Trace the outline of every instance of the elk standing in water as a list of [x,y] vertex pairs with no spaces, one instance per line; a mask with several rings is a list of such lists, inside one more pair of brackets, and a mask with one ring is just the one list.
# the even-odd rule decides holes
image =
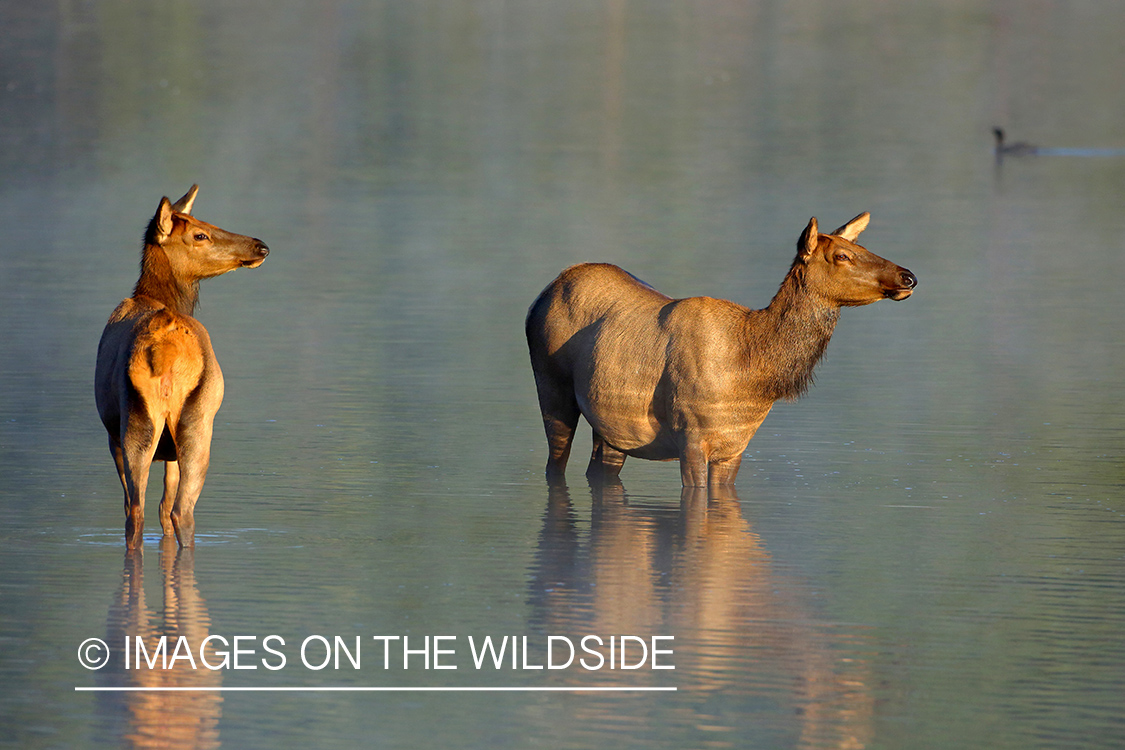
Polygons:
[[100,417],[109,434],[109,444],[125,494],[126,544],[131,549],[142,545],[145,493],[152,460],[165,461],[164,490],[158,513],[165,536],[175,533],[180,546],[194,546],[193,511],[208,470],[213,421],[223,399],[224,381],[206,329],[193,316],[200,281],[242,267],[258,267],[268,254],[268,247],[258,239],[231,233],[190,216],[198,185],[173,204],[164,197],[146,231],[139,278],[132,297],[123,301],[112,314],[99,342],[95,381],[95,396]]
[[580,413],[593,427],[593,452],[587,473],[590,478],[616,477],[627,455],[652,460],[679,460],[683,486],[714,486],[734,483],[747,444],[778,398],[796,398],[808,388],[814,368],[826,348],[843,306],[865,305],[887,298],[899,301],[910,296],[917,280],[913,274],[854,243],[871,218],[865,212],[830,234],[820,234],[814,217],[799,238],[797,257],[769,307],[755,311],[728,301],[701,297],[672,300],[613,264],[582,264],[565,269],[534,301],[526,318],[526,333],[549,450],[546,472],[549,480],[563,476]]

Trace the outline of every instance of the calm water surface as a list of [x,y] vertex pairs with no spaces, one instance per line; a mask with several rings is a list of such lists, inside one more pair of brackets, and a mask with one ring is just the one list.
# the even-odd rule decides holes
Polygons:
[[[1124,297],[1117,279],[1125,232],[1125,132],[1125,9],[1055,2],[634,4],[619,0],[573,3],[130,3],[0,3],[0,685],[0,744],[24,748],[145,747],[961,748],[1118,747],[1125,743],[1125,496]],[[581,474],[590,438],[580,435],[566,488],[549,489],[542,477],[545,451],[521,326],[527,305],[562,267],[581,260],[615,261],[672,296],[709,295],[764,307],[782,278],[809,215],[831,228],[867,209],[874,217],[863,244],[918,274],[919,291],[907,302],[846,310],[809,397],[778,405],[748,449],[736,493],[680,493],[677,465],[627,461],[619,488],[590,488]],[[227,379],[193,553],[162,546],[153,523],[141,556],[124,554],[121,496],[92,399],[93,354],[106,316],[134,284],[141,232],[163,194],[175,198],[196,181],[199,218],[264,239],[273,250],[265,265],[204,283],[198,316],[208,327]],[[548,636],[672,636],[674,670],[474,668],[466,639],[528,637],[530,665],[543,664]],[[76,661],[80,642],[164,636],[197,644],[209,636],[257,636],[254,669],[125,669],[120,650],[96,673]],[[677,687],[675,692],[78,692],[75,687],[584,687]],[[383,667],[379,636],[454,636],[453,670]],[[362,643],[362,667],[304,668],[298,646],[310,634]],[[991,126],[1048,148],[1096,150],[1105,157],[992,158]],[[287,666],[266,669],[261,638],[284,638]]]

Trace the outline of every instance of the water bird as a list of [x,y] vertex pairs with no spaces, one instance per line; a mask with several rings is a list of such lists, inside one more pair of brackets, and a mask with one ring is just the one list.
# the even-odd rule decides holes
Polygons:
[[1003,156],[1015,156],[1034,155],[1040,153],[1040,148],[1034,145],[1021,141],[1009,144],[1005,142],[1005,131],[999,127],[994,127],[993,131],[996,141],[995,152],[998,157]]

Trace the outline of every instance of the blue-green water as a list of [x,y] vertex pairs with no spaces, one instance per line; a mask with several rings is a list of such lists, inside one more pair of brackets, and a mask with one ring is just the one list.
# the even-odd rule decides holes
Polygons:
[[[993,158],[991,126],[1048,148],[1122,149],[1125,9],[1054,2],[649,4],[608,3],[100,3],[0,4],[0,685],[0,743],[18,747],[808,747],[1119,747],[1125,739],[1125,509],[1121,264],[1125,158]],[[671,296],[709,295],[763,307],[781,280],[809,215],[831,228],[866,209],[874,216],[862,243],[920,277],[912,299],[845,311],[811,394],[777,406],[749,447],[736,491],[708,499],[681,493],[677,465],[628,460],[619,489],[590,489],[582,475],[589,439],[583,427],[565,489],[549,489],[541,474],[546,453],[521,326],[527,305],[563,266],[586,259],[616,262]],[[163,195],[180,196],[198,181],[197,217],[270,244],[264,265],[203,283],[200,310],[227,378],[193,553],[179,554],[150,536],[140,557],[125,555],[120,491],[92,399],[93,356],[105,317],[134,284],[142,230]],[[547,638],[672,636],[671,669],[545,669]],[[124,669],[124,637],[161,637],[251,648],[240,669]],[[75,687],[677,688],[675,692],[80,692]],[[305,667],[300,646],[310,635],[361,643],[361,666]],[[530,644],[518,663],[475,667],[470,648],[487,636]],[[394,650],[429,637],[448,636],[442,670]],[[88,672],[75,658],[80,643],[96,636],[116,651],[108,667]],[[285,666],[263,649],[268,634],[284,640]]]

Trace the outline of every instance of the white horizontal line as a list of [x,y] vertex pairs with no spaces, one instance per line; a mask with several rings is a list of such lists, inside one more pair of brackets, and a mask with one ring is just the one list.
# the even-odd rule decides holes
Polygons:
[[118,687],[88,687],[76,686],[74,691],[83,692],[668,692],[677,691],[677,687],[594,686],[586,687],[460,687],[450,686],[428,687],[387,687],[383,686],[369,687],[326,686],[236,687],[204,687],[196,686],[174,687],[167,686],[155,687],[128,686]]

